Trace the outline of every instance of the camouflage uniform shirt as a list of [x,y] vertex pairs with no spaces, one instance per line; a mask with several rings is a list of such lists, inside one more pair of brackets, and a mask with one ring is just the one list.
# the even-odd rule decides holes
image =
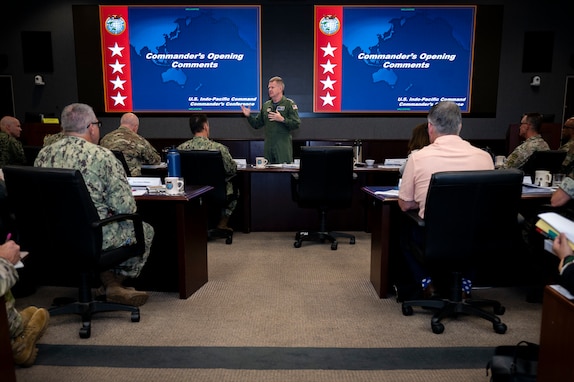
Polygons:
[[4,258],[0,258],[0,296],[4,295],[5,299],[8,321],[9,330],[11,338],[18,336],[23,331],[21,314],[15,309],[15,300],[11,292],[10,288],[17,282],[19,277],[14,265]]
[[[100,218],[104,218],[118,214],[136,212],[136,204],[122,166],[111,151],[75,136],[66,136],[52,144],[41,149],[35,161],[35,167],[46,167],[78,169],[82,174]],[[127,244],[134,240],[133,231],[133,226],[131,222],[120,222],[107,225],[103,229],[103,249],[116,248]],[[149,254],[154,232],[152,227],[144,222],[145,248],[145,254],[141,257],[130,258],[116,268],[116,273],[133,278],[138,276]]]
[[[265,137],[264,148],[264,157],[271,163],[281,164],[282,163],[293,163],[293,152],[291,131],[298,129],[300,126],[300,118],[298,114],[298,108],[294,101],[283,96],[281,100],[275,105],[271,100],[267,100],[263,105],[260,113],[255,117],[250,115],[247,120],[252,127],[256,129],[264,128]],[[285,122],[278,122],[269,120],[268,114],[272,111],[277,111],[285,118]]]
[[564,178],[563,182],[558,186],[572,198],[574,199],[574,171]]
[[560,147],[559,150],[566,151],[567,151],[566,157],[565,158],[562,164],[562,169],[561,171],[566,174],[570,173],[573,168],[574,164],[573,159],[574,161],[574,140],[569,140],[569,141]]
[[146,139],[124,126],[120,126],[119,128],[105,135],[100,141],[100,145],[111,150],[122,151],[130,170],[131,176],[141,176],[141,164],[159,164],[161,161],[161,157],[155,149]]
[[43,140],[43,146],[47,146],[57,141],[65,136],[66,135],[62,132],[59,132],[55,134],[50,134],[45,136]]
[[20,141],[8,134],[0,131],[0,168],[6,165],[16,165],[25,164],[26,160],[22,144]]
[[531,137],[527,139],[521,144],[517,147],[514,150],[508,157],[505,163],[501,168],[521,168],[526,162],[531,155],[536,151],[546,151],[550,149],[547,143],[540,135],[536,135]]

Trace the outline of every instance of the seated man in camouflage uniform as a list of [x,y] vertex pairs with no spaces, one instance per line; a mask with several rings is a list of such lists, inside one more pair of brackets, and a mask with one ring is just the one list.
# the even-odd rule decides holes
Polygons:
[[19,138],[22,131],[21,125],[19,120],[10,116],[5,116],[0,121],[0,168],[6,165],[18,165],[25,164],[26,160],[22,144],[17,138]]
[[144,138],[138,134],[139,124],[139,118],[133,113],[126,113],[121,118],[119,127],[115,130],[105,135],[100,141],[100,145],[111,150],[122,151],[130,170],[129,176],[141,176],[141,164],[151,164],[155,165],[161,163],[161,157],[154,147]]
[[520,137],[524,138],[526,140],[517,147],[514,150],[508,157],[505,163],[499,168],[521,168],[527,161],[530,156],[536,151],[544,151],[549,150],[549,146],[540,134],[543,118],[542,114],[536,113],[527,113],[522,116],[519,132]]
[[[237,164],[233,159],[227,147],[222,144],[209,139],[209,135],[210,131],[209,122],[206,115],[202,114],[191,116],[189,122],[193,138],[181,144],[176,148],[179,150],[217,150],[221,151],[224,164],[224,168],[227,176],[235,174],[237,170]],[[228,226],[228,222],[237,204],[237,198],[230,198],[227,206],[222,213],[221,219],[217,228],[231,230]],[[234,190],[232,182],[227,182],[227,196],[234,195]]]
[[[34,165],[40,167],[66,168],[80,170],[101,219],[112,215],[136,212],[136,204],[122,166],[111,151],[98,145],[100,124],[91,106],[85,104],[75,103],[65,107],[62,112],[61,121],[64,137],[48,146],[46,146],[39,152]],[[106,300],[136,306],[143,305],[147,300],[149,294],[122,285],[125,279],[138,277],[150,253],[154,232],[152,225],[144,223],[145,253],[140,257],[132,257],[113,269],[99,274],[105,288]],[[135,240],[131,222],[121,222],[105,225],[103,233],[103,249],[116,248]]]

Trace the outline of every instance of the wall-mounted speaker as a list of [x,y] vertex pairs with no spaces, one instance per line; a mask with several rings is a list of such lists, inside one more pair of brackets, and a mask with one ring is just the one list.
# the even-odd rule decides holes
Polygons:
[[524,37],[524,43],[522,67],[522,72],[551,72],[553,59],[554,35],[554,31],[526,31]]
[[23,68],[25,73],[36,72],[49,73],[53,72],[53,60],[52,49],[51,32],[47,31],[21,31],[23,59]]

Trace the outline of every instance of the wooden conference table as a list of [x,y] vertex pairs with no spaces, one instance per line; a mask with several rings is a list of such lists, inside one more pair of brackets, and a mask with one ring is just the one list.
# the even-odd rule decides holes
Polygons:
[[[371,225],[371,251],[370,280],[377,294],[381,298],[387,298],[390,284],[389,276],[392,266],[391,262],[393,258],[392,254],[399,253],[400,249],[399,244],[399,224],[393,223],[398,221],[400,210],[397,197],[387,197],[377,194],[375,192],[388,190],[394,188],[391,186],[366,186],[361,189],[368,195],[370,200],[369,205],[372,214]],[[537,192],[535,193],[524,193],[522,196],[522,201],[527,204],[534,203],[539,204],[549,199],[552,192]]]
[[[317,212],[311,209],[305,209],[299,208],[296,202],[292,200],[291,191],[291,174],[299,171],[297,167],[290,165],[268,165],[263,168],[257,168],[250,164],[246,166],[238,168],[237,175],[232,179],[239,191],[239,199],[237,207],[232,216],[231,225],[237,230],[246,233],[253,231],[296,231],[302,229],[315,229],[319,223]],[[353,171],[358,175],[353,196],[352,206],[346,209],[330,211],[329,223],[341,230],[351,231],[368,229],[364,195],[361,191],[361,187],[369,185],[384,184],[398,184],[399,172],[399,166],[383,167],[376,165],[372,167],[356,166]],[[162,177],[167,176],[167,166],[151,166],[143,165],[142,170],[143,176]]]
[[209,186],[186,186],[184,195],[179,196],[153,195],[148,194],[135,197],[138,213],[142,216],[143,220],[153,226],[155,233],[150,255],[139,277],[133,280],[133,285],[144,290],[169,291],[178,291],[180,299],[186,299],[208,281],[207,256],[207,217],[206,204],[201,196],[213,189]]
[[[299,208],[296,202],[292,200],[291,191],[291,174],[299,171],[297,167],[289,165],[269,165],[264,168],[257,168],[248,164],[247,167],[238,169],[236,184],[240,192],[240,198],[237,209],[234,213],[235,225],[245,233],[253,231],[296,231],[300,229],[315,229],[318,225],[318,215],[315,210]],[[381,184],[398,184],[399,172],[399,167],[355,167],[354,171],[358,176],[355,187],[352,206],[346,209],[330,211],[329,220],[330,225],[336,226],[338,230],[363,230],[368,228],[365,217],[366,213],[362,196],[361,187],[368,185]]]
[[544,291],[540,339],[540,348],[537,379],[538,382],[574,381],[574,369],[571,363],[574,350],[574,327],[572,323],[574,319],[574,301],[569,299],[555,289],[555,286],[546,286]]

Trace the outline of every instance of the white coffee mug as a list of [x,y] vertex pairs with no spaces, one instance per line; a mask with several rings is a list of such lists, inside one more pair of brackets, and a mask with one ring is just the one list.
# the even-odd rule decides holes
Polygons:
[[268,164],[268,160],[266,158],[262,157],[256,157],[255,163],[255,167],[259,168],[263,168]]
[[496,156],[495,159],[495,167],[500,167],[504,165],[506,161],[506,157],[504,156]]
[[537,170],[539,171],[535,171],[535,179],[534,184],[538,186],[544,187],[548,187],[551,185],[552,181],[552,175],[549,171],[543,170]]
[[165,180],[166,194],[169,195],[179,195],[183,193],[184,191],[184,182],[182,178],[176,177],[166,177]]

